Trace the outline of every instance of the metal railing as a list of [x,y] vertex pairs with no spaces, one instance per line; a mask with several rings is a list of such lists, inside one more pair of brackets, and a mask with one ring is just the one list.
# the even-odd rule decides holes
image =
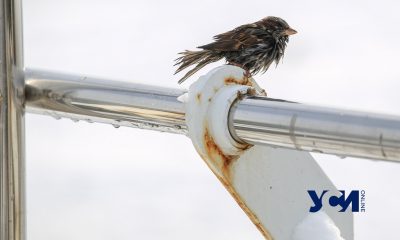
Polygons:
[[[236,140],[252,144],[263,144],[322,153],[386,160],[400,161],[400,117],[367,113],[314,106],[263,97],[248,96],[232,105],[230,116],[230,131]],[[26,99],[25,104],[28,112],[43,114],[58,118],[62,117],[93,122],[111,123],[115,126],[124,126],[142,128],[166,132],[186,134],[185,113],[185,104],[177,99],[186,91],[177,89],[164,88],[139,84],[124,83],[95,79],[84,76],[69,75],[36,70],[26,70],[25,74],[26,90]]]
[[22,24],[21,1],[5,0],[1,2],[0,11],[0,72],[0,163],[0,240],[16,239],[25,239],[25,172],[24,145],[25,141],[24,136],[24,118],[23,101],[24,97],[23,64],[22,33]]
[[[48,115],[57,118],[63,117],[72,119],[113,124],[115,126],[127,126],[183,134],[187,132],[185,120],[185,104],[177,99],[186,91],[145,85],[107,81],[80,76],[71,75],[35,70],[23,70],[22,35],[21,0],[3,0],[0,9],[0,32],[2,37],[0,41],[0,72],[0,138],[0,240],[25,240],[24,153],[24,111]],[[229,128],[232,135],[236,140],[254,144],[263,144],[301,150],[376,159],[400,161],[400,117],[365,113],[346,110],[324,108],[262,97],[246,96],[231,107]]]

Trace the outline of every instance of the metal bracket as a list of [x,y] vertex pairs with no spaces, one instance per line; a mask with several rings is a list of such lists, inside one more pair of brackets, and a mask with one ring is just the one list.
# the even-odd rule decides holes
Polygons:
[[[206,163],[264,236],[267,239],[289,240],[299,235],[305,229],[301,226],[311,218],[324,219],[323,223],[330,224],[327,228],[314,229],[314,231],[324,231],[325,235],[329,234],[340,237],[340,233],[347,240],[353,239],[353,215],[349,211],[342,213],[333,208],[328,208],[316,215],[308,212],[312,205],[307,190],[312,189],[319,191],[328,190],[337,193],[337,190],[309,153],[293,150],[279,149],[258,145],[254,146],[236,141],[230,134],[227,119],[233,103],[244,94],[252,92],[253,88],[242,84],[247,83],[243,77],[243,69],[231,66],[223,66],[213,70],[191,85],[185,101],[186,109],[186,122],[188,129],[188,135],[197,151]],[[338,231],[332,231],[328,229],[335,229]]]

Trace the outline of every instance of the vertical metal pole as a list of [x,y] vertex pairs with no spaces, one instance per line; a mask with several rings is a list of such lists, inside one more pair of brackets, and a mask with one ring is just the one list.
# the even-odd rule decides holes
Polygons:
[[22,4],[21,0],[2,0],[0,6],[0,114],[0,240],[21,240],[25,239],[26,218],[25,209],[25,188],[24,117],[24,111],[23,107],[24,95],[23,60],[22,29]]

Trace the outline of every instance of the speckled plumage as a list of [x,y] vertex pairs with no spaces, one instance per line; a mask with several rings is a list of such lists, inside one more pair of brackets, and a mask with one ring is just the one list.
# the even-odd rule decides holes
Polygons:
[[198,47],[203,50],[195,51],[191,51],[187,50],[180,53],[182,56],[176,59],[175,65],[180,65],[176,71],[175,74],[180,72],[188,67],[196,64],[196,66],[185,74],[178,82],[181,83],[203,67],[210,63],[215,62],[223,58],[230,64],[241,67],[246,70],[248,76],[253,75],[259,72],[264,72],[268,69],[272,62],[278,63],[283,56],[286,45],[289,39],[289,35],[297,33],[282,19],[277,17],[266,17],[257,22],[240,26],[230,31],[214,36],[214,42]]

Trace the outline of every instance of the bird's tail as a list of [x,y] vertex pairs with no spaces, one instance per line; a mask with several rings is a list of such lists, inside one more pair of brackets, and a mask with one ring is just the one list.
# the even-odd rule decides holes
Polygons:
[[187,50],[185,51],[180,53],[182,56],[176,59],[176,63],[173,66],[180,65],[176,71],[175,74],[179,73],[180,72],[188,67],[192,65],[197,64],[194,68],[187,72],[178,82],[180,84],[195,73],[196,72],[208,64],[219,60],[223,57],[217,56],[208,50],[192,51]]

